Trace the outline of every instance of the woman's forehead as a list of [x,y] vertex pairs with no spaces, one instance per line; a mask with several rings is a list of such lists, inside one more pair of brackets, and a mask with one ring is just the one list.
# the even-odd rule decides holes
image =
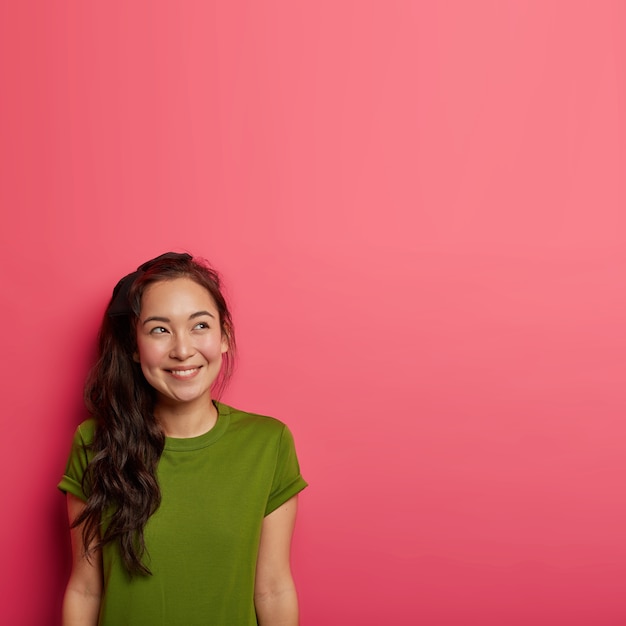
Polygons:
[[208,289],[191,278],[182,277],[154,282],[147,286],[142,296],[141,303],[142,314],[146,309],[165,308],[172,310],[184,310],[205,308],[213,312],[218,310],[214,299]]

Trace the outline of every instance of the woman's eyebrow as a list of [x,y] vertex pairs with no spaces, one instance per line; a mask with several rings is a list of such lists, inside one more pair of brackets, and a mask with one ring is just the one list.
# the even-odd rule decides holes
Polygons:
[[169,323],[170,319],[165,317],[153,316],[145,319],[142,323],[142,325],[145,325],[146,323],[155,321]]
[[[145,319],[142,323],[142,326],[149,322],[156,322],[154,321],[168,323],[172,321],[166,317],[156,316],[152,316]],[[215,315],[207,311],[199,311],[194,313],[189,316],[189,320],[191,320],[199,317],[208,316],[215,319]]]
[[207,316],[209,316],[215,319],[214,315],[208,311],[200,311],[193,313],[189,318],[190,320],[194,319],[198,317]]

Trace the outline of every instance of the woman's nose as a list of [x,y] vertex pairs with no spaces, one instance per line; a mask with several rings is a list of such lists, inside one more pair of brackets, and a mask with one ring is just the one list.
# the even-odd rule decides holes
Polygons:
[[193,354],[194,350],[192,339],[187,334],[175,335],[170,356],[180,360],[187,358]]

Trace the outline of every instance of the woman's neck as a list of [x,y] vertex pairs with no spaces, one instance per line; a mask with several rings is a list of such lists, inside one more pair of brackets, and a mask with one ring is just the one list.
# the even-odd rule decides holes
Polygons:
[[155,408],[155,416],[166,436],[176,438],[187,438],[199,436],[206,433],[214,427],[217,421],[218,415],[218,411],[213,402],[204,402],[195,406],[188,406],[184,404],[178,404],[174,406],[169,406],[162,404],[158,404]]

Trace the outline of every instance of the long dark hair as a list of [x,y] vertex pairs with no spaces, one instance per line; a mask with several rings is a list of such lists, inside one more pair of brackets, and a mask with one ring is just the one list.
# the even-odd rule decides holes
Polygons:
[[229,349],[223,356],[222,368],[212,390],[213,395],[218,397],[230,378],[234,367],[235,339],[231,315],[222,291],[220,277],[205,261],[194,258],[187,254],[166,253],[141,265],[138,270],[120,280],[107,307],[98,337],[98,358],[87,379],[84,396],[87,408],[96,421],[95,437],[91,448],[92,458],[83,477],[83,489],[88,498],[86,507],[73,523],[74,527],[83,524],[83,544],[88,557],[90,544],[94,551],[111,542],[118,542],[124,565],[130,574],[150,575],[150,571],[143,561],[146,551],[144,528],[149,518],[159,508],[161,495],[156,476],[156,470],[166,439],[154,416],[155,392],[145,379],[140,366],[133,358],[136,348],[136,324],[140,314],[142,296],[147,286],[156,282],[186,277],[205,287],[212,297],[219,313],[221,332],[227,338]]

